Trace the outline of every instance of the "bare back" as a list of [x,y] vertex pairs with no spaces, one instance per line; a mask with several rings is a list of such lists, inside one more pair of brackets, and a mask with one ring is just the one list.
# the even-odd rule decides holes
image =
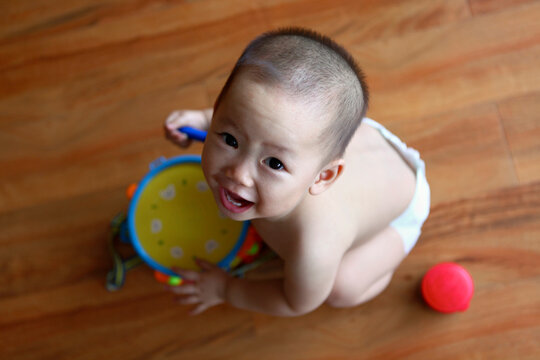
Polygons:
[[390,222],[404,212],[413,198],[416,184],[415,172],[392,145],[382,136],[378,130],[366,124],[362,124],[353,138],[345,156],[346,168],[344,173],[340,180],[327,194],[335,197],[337,201],[347,205],[348,210],[341,213],[342,221],[356,223],[356,235],[352,245],[358,245],[365,241],[388,226]]

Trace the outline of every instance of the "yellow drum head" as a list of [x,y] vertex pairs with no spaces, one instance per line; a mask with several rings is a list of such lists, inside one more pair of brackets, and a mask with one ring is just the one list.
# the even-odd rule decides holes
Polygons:
[[247,223],[237,222],[224,217],[220,214],[212,194],[205,180],[200,164],[200,156],[180,156],[169,160],[153,170],[143,179],[132,200],[128,217],[128,225],[132,242],[139,255],[151,266],[157,270],[172,275],[171,267],[198,269],[193,258],[198,257],[227,268],[242,243]]

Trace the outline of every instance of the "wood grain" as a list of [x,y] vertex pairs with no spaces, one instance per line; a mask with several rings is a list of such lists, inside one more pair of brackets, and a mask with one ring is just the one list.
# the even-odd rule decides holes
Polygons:
[[497,108],[496,104],[483,104],[459,110],[426,117],[411,119],[399,119],[387,121],[386,124],[390,130],[401,135],[408,145],[418,149],[426,163],[426,172],[430,183],[433,205],[444,202],[485,193],[491,190],[518,184],[518,181]]
[[[23,0],[0,2],[0,229],[0,359],[371,359],[536,359],[540,357],[540,118],[540,2],[532,0],[360,0],[256,0],[95,0],[67,1]],[[104,289],[105,275],[112,265],[107,252],[110,219],[129,205],[124,193],[127,185],[140,179],[153,159],[187,152],[200,153],[201,145],[182,151],[164,141],[161,124],[173,109],[210,107],[242,49],[255,36],[274,27],[303,25],[329,34],[350,50],[367,73],[373,99],[368,115],[383,123],[411,146],[418,149],[425,160],[432,191],[432,211],[417,246],[398,269],[388,289],[373,301],[357,308],[337,310],[325,306],[303,317],[285,319],[244,312],[224,304],[194,318],[156,283],[149,268],[143,266],[129,272],[123,290],[110,294]],[[432,265],[445,261],[459,262],[472,273],[476,290],[468,311],[451,315],[437,314],[424,305],[418,290],[423,275]]]
[[500,11],[510,7],[521,6],[519,5],[531,3],[538,0],[470,0],[469,3],[470,3],[471,11],[474,15],[479,15],[491,12]]
[[370,42],[353,45],[353,52],[360,60],[369,75],[370,86],[378,95],[373,100],[370,114],[375,117],[385,119],[393,119],[405,116],[428,116],[447,110],[456,109],[456,103],[460,108],[537,91],[540,83],[540,71],[536,65],[540,54],[540,26],[536,18],[540,8],[540,2],[535,2],[529,6],[525,6],[438,27],[421,32],[407,34],[380,42]]
[[503,101],[499,105],[499,109],[502,119],[518,177],[521,183],[527,183],[540,181],[540,93],[533,93]]

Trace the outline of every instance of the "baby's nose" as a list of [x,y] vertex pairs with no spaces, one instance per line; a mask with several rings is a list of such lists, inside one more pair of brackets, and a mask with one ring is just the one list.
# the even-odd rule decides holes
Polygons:
[[252,187],[254,184],[253,179],[250,173],[249,166],[245,163],[241,163],[230,166],[226,169],[226,176],[236,183],[243,186],[248,187]]

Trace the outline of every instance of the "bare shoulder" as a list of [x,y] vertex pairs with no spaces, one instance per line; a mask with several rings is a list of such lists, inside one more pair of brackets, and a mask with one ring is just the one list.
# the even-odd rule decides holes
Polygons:
[[277,226],[260,222],[254,221],[257,230],[268,246],[274,250],[284,261],[288,262],[309,263],[311,258],[321,258],[326,254],[328,258],[340,258],[347,250],[354,235],[353,231],[348,231],[346,227],[336,226],[336,218],[331,209],[330,214],[324,210],[329,210],[331,204],[327,204],[307,202],[298,212],[294,220],[289,223],[282,223]]

